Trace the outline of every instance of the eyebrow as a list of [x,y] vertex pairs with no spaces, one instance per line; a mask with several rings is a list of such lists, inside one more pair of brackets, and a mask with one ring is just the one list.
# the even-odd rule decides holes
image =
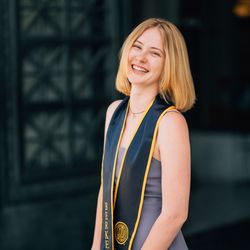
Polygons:
[[[156,47],[150,47],[150,48],[158,50],[164,55],[164,52],[160,49]],[[144,45],[141,41],[137,40],[134,42],[137,42],[143,45]]]

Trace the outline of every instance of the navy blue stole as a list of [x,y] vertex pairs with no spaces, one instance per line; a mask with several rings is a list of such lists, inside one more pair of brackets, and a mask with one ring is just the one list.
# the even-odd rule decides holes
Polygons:
[[128,112],[129,102],[129,97],[125,97],[116,109],[111,119],[107,132],[102,163],[102,178],[103,192],[102,215],[102,227],[101,250],[106,249],[119,250],[132,249],[133,242],[138,226],[141,214],[147,178],[155,144],[157,131],[162,116],[169,110],[175,108],[172,104],[167,104],[158,94],[147,107],[123,156],[118,176],[116,182],[116,186],[114,183],[117,158],[120,143],[123,133]]

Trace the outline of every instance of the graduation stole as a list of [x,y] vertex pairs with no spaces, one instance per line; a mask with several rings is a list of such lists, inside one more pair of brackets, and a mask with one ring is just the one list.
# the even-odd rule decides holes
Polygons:
[[124,129],[129,107],[129,97],[125,97],[116,109],[112,117],[108,128],[102,161],[102,180],[103,192],[102,217],[101,250],[106,249],[116,250],[125,249],[131,250],[133,242],[138,226],[141,214],[147,178],[155,144],[157,131],[162,116],[168,111],[175,108],[174,106],[165,102],[158,94],[151,102],[143,113],[142,117],[137,126],[130,142],[123,156],[118,176],[116,182],[115,186],[114,182],[116,165],[118,152],[121,139]]

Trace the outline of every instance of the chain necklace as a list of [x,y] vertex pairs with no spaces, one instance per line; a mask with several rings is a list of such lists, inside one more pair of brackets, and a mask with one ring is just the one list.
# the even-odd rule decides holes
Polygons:
[[136,117],[136,115],[143,113],[145,110],[144,110],[140,112],[133,112],[129,106],[129,108],[132,114],[133,119],[137,118]]

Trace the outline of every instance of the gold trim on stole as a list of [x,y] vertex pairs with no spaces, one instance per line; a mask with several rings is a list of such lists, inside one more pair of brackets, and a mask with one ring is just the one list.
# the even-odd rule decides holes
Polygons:
[[157,121],[154,132],[151,146],[148,160],[144,177],[144,179],[142,187],[142,191],[141,196],[140,203],[138,211],[138,214],[134,229],[129,243],[128,250],[131,250],[133,241],[139,224],[139,222],[141,215],[142,207],[144,199],[144,196],[146,184],[147,179],[150,165],[153,154],[155,144],[156,140],[157,130],[160,122],[164,114],[168,112],[168,111],[177,108],[174,106],[170,106],[170,107],[163,111]]
[[[149,109],[150,109],[154,102],[156,97],[154,97],[151,101],[146,109],[143,114],[139,122],[138,123],[136,128],[134,132],[126,149],[123,155],[123,156],[120,167],[118,175],[116,182],[116,185],[114,195],[114,209],[115,207],[117,197],[118,189],[121,175],[123,168],[124,163],[126,155],[130,145],[136,134],[141,124]],[[119,145],[118,143],[118,147],[119,149]]]
[[[111,234],[112,240],[113,238],[114,233],[113,224],[113,193],[114,177],[116,162],[117,160],[118,148],[117,146],[114,161],[112,174],[111,189],[110,197],[111,205],[110,203],[111,210],[110,215],[111,213]],[[103,177],[104,179],[104,162],[105,146],[106,140],[105,140],[103,149],[102,162],[101,180],[101,184],[102,186],[104,182]],[[118,142],[118,146],[120,144],[121,136],[123,132],[125,125],[126,118],[128,113],[129,104],[129,100],[128,102],[124,119]],[[105,208],[101,208],[103,209],[101,210],[105,209],[106,210],[108,206],[107,205],[107,200],[106,202],[103,201],[103,203],[105,203]],[[112,241],[111,250],[114,250],[114,241],[113,239]],[[109,239],[108,242],[108,248],[106,246],[105,249],[110,249],[109,248]],[[105,225],[105,229],[107,227],[106,223]],[[105,233],[105,238],[106,236],[106,231]],[[104,188],[103,186],[103,190],[104,192]],[[112,118],[111,119],[112,121]],[[108,132],[108,129],[107,130]],[[106,221],[106,218],[105,219]]]
[[116,165],[117,158],[118,152],[119,147],[122,135],[125,127],[125,123],[127,118],[129,107],[129,100],[128,102],[127,107],[123,123],[122,128],[120,133],[119,138],[117,145],[115,156],[113,167],[112,177],[111,184],[110,202],[112,203],[110,205],[111,209],[111,231],[112,239],[112,244],[111,249],[114,250],[114,238],[113,240],[114,233],[113,224],[114,218],[113,220],[114,215],[113,200],[113,194],[114,180]]

